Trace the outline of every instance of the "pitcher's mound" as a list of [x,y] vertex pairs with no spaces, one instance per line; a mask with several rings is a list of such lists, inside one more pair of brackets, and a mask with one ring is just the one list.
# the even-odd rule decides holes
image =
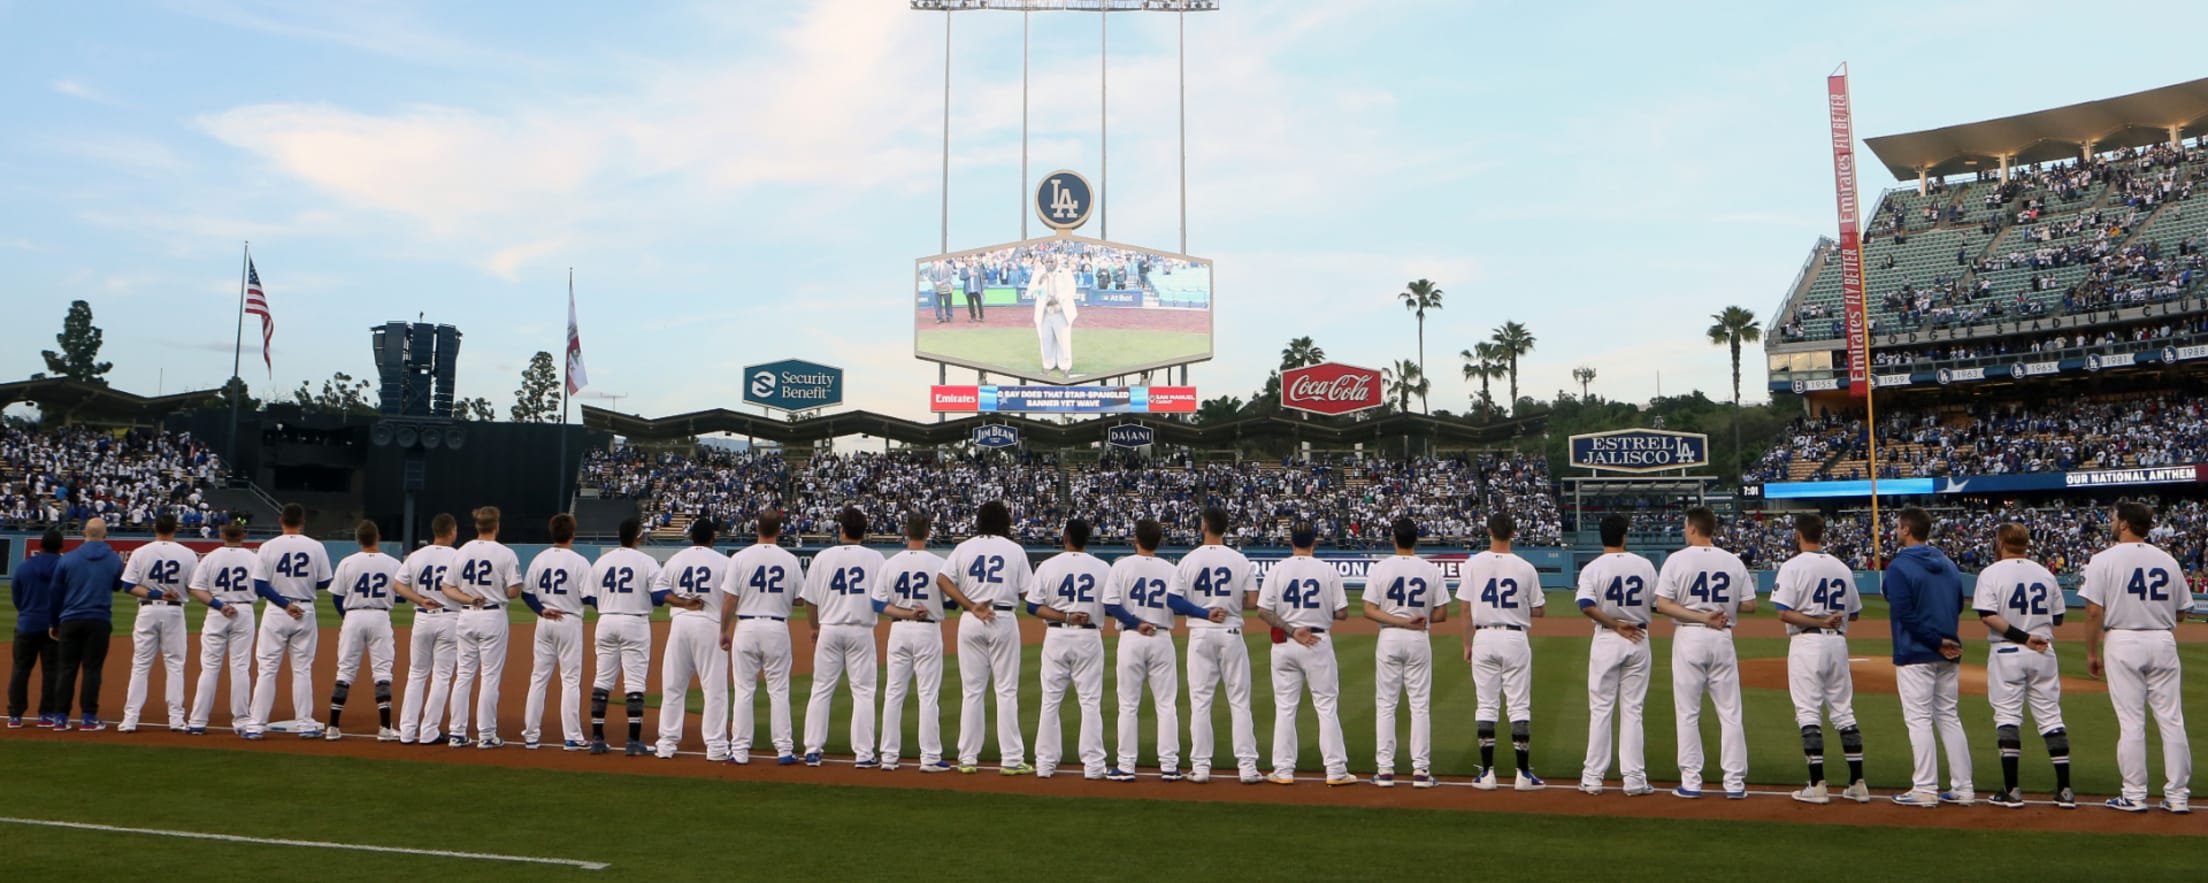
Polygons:
[[[1855,692],[1894,694],[1898,692],[1894,667],[1889,657],[1850,657],[1850,666]],[[1787,660],[1783,656],[1743,660],[1740,665],[1743,686],[1781,690],[1789,689],[1786,666]],[[1986,695],[1987,673],[1985,667],[1966,663],[1961,668],[1960,677],[1961,693],[1974,695]],[[2081,678],[2064,677],[2059,680],[2064,693],[2106,693],[2105,682]]]

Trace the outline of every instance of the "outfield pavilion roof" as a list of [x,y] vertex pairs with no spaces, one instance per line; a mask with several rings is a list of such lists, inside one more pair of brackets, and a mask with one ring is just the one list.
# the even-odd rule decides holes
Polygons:
[[1041,446],[1065,446],[1103,443],[1113,425],[1135,422],[1152,428],[1159,443],[1205,448],[1229,448],[1243,438],[1290,437],[1321,444],[1348,445],[1412,436],[1429,437],[1437,441],[1471,445],[1497,444],[1542,431],[1547,421],[1543,415],[1478,424],[1414,414],[1394,414],[1368,421],[1338,426],[1277,414],[1200,425],[1148,415],[1108,415],[1066,424],[1039,421],[1012,414],[969,415],[943,422],[921,422],[864,411],[841,412],[797,421],[718,408],[651,419],[586,405],[581,409],[584,426],[640,441],[674,441],[720,432],[784,443],[815,443],[845,436],[868,435],[919,447],[969,442],[974,427],[987,423],[1017,426],[1024,443]]
[[103,384],[63,378],[35,378],[0,384],[0,408],[20,402],[28,402],[38,406],[43,417],[51,417],[64,422],[89,422],[103,424],[157,424],[168,415],[182,410],[205,405],[220,398],[221,389],[209,389],[152,397],[145,397]]
[[2088,145],[2097,153],[2170,141],[2170,127],[2177,127],[2181,138],[2208,134],[2208,77],[2135,93],[2017,115],[1921,131],[1868,138],[1865,143],[1898,180],[1912,180],[1922,172],[1936,178],[1997,168],[2005,155],[2013,166],[2079,158]]

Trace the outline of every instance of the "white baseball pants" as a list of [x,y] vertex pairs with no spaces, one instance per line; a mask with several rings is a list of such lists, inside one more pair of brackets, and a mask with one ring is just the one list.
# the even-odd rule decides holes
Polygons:
[[1187,673],[1191,702],[1190,733],[1190,764],[1194,770],[1209,771],[1214,757],[1212,706],[1215,694],[1223,683],[1229,705],[1233,754],[1240,772],[1249,776],[1257,773],[1258,751],[1250,705],[1250,670],[1248,652],[1239,629],[1191,627],[1189,635]]
[[898,621],[891,625],[887,649],[888,680],[883,695],[878,760],[886,765],[898,762],[902,746],[902,717],[908,685],[918,693],[917,729],[920,749],[919,760],[924,765],[942,760],[940,716],[940,690],[943,667],[942,626],[938,623]]
[[1988,654],[1988,699],[1993,711],[1996,726],[2021,726],[2027,701],[2038,733],[2045,734],[2064,727],[2060,703],[2061,691],[2057,659],[2053,651],[2035,652],[2013,643],[1997,643]]
[[506,657],[509,633],[505,610],[500,608],[463,610],[458,614],[456,671],[449,702],[450,734],[464,737],[470,720],[470,688],[476,691],[474,707],[478,740],[497,737],[500,686]]
[[1854,727],[1857,722],[1852,706],[1853,690],[1845,635],[1805,633],[1790,638],[1787,666],[1790,696],[1795,709],[1797,727],[1818,725],[1829,710],[1829,721],[1836,730]]
[[2147,711],[2151,709],[2162,744],[2166,778],[2164,798],[2174,801],[2188,801],[2191,758],[2182,712],[2180,662],[2173,632],[2114,630],[2106,632],[2103,655],[2110,696],[2119,724],[2117,755],[2123,797],[2144,802],[2149,792],[2145,728]]
[[542,734],[540,724],[545,704],[545,693],[557,668],[560,685],[561,726],[564,742],[582,742],[584,737],[581,722],[581,671],[583,622],[580,614],[569,614],[558,620],[539,619],[534,628],[531,677],[525,707],[523,738],[525,743],[538,742]]
[[648,617],[634,614],[601,614],[597,621],[594,639],[596,665],[593,686],[619,697],[627,692],[646,692],[651,646],[651,629]]
[[388,610],[364,609],[346,612],[340,629],[335,681],[340,683],[352,684],[363,654],[368,656],[373,683],[389,683],[392,679],[395,644]]
[[[1896,667],[1897,686],[1912,753],[1914,790],[1927,793],[1938,792],[1938,749],[1944,747],[1950,769],[1951,790],[1959,794],[1972,794],[1972,767],[1965,734],[1957,711],[1960,663],[1951,661],[1901,665]],[[1933,741],[1937,729],[1938,745]]]
[[1346,750],[1338,715],[1338,670],[1329,635],[1319,634],[1317,644],[1307,647],[1292,640],[1273,645],[1271,660],[1276,711],[1274,731],[1273,760],[1275,774],[1293,774],[1296,768],[1299,744],[1296,731],[1296,718],[1304,691],[1308,687],[1318,719],[1322,760],[1328,778],[1346,777]]
[[227,662],[229,676],[229,695],[233,728],[242,731],[251,719],[251,674],[254,637],[257,626],[254,606],[248,602],[226,603],[226,608],[237,611],[235,616],[225,616],[218,611],[210,613],[203,624],[200,640],[202,668],[195,693],[188,725],[201,728],[208,726],[213,710],[220,674]]
[[439,739],[457,662],[457,636],[458,614],[452,612],[438,613],[417,609],[410,629],[408,677],[401,708],[399,727],[402,744],[418,742],[431,743]]
[[1508,721],[1530,721],[1531,651],[1525,632],[1499,628],[1481,628],[1476,631],[1472,648],[1471,670],[1477,697],[1475,719],[1479,721],[1501,721],[1507,719],[1496,716],[1507,706]]
[[[755,732],[755,697],[762,674],[766,683],[770,709],[770,738],[777,755],[791,755],[795,751],[790,702],[790,679],[793,656],[790,631],[786,621],[766,619],[739,619],[731,640],[730,669],[734,684],[734,697],[731,703],[731,750],[737,759],[747,761]],[[815,668],[816,684],[820,674]]]
[[875,761],[876,735],[875,731],[877,659],[873,628],[843,624],[822,626],[814,648],[814,671],[805,722],[805,745],[807,753],[818,753],[825,747],[830,721],[832,700],[839,681],[847,681],[852,695],[849,741],[857,762]]
[[957,634],[959,672],[962,684],[962,701],[958,746],[959,766],[975,766],[982,750],[987,716],[984,699],[993,687],[997,706],[996,732],[1002,765],[1013,766],[1025,763],[1026,749],[1020,729],[1019,694],[1021,655],[1019,629],[1010,612],[999,610],[992,621],[985,623],[970,613],[961,616]]
[[296,621],[279,606],[264,612],[256,640],[257,675],[252,695],[251,721],[247,732],[266,732],[275,703],[275,689],[279,672],[288,655],[291,669],[292,693],[296,721],[315,721],[312,669],[318,636],[313,604],[305,601],[295,601],[305,614]]
[[1397,747],[1396,713],[1399,694],[1407,694],[1411,718],[1409,743],[1413,773],[1428,773],[1431,768],[1431,698],[1432,650],[1428,632],[1421,629],[1383,628],[1377,637],[1375,676],[1376,715],[1376,772],[1393,774]]
[[1744,791],[1748,760],[1742,713],[1741,687],[1736,651],[1729,631],[1682,624],[1675,634],[1672,649],[1673,686],[1677,743],[1677,755],[1682,787],[1690,791],[1702,789],[1704,754],[1699,724],[1704,692],[1708,693],[1720,722],[1720,767],[1727,792]]
[[671,622],[667,647],[663,658],[661,676],[662,690],[656,756],[671,759],[679,748],[685,726],[687,693],[694,677],[698,681],[704,697],[701,727],[709,761],[720,762],[728,758],[729,693],[728,654],[720,650],[718,626],[703,617],[679,616]]
[[184,685],[186,632],[184,610],[181,606],[161,605],[140,606],[132,629],[133,643],[132,669],[120,726],[133,729],[139,725],[141,710],[147,698],[151,670],[158,655],[164,675],[164,699],[168,707],[168,721],[171,728],[184,726],[186,722]]
[[1069,684],[1075,690],[1080,710],[1078,750],[1085,777],[1102,777],[1106,771],[1106,754],[1102,732],[1101,702],[1104,649],[1099,629],[1054,627],[1047,630],[1041,658],[1041,708],[1036,739],[1035,764],[1038,772],[1054,772],[1062,755],[1062,729],[1060,708]]
[[1586,754],[1580,784],[1587,786],[1601,786],[1611,761],[1613,719],[1615,718],[1617,762],[1623,784],[1629,789],[1647,788],[1644,712],[1653,658],[1647,639],[1635,643],[1606,628],[1596,632],[1589,650],[1588,690],[1590,715]]
[[1156,749],[1159,769],[1164,772],[1178,771],[1180,757],[1178,708],[1179,670],[1175,647],[1168,631],[1162,629],[1149,637],[1133,631],[1121,631],[1116,646],[1116,667],[1118,767],[1132,773],[1139,763],[1139,716],[1144,687],[1148,686],[1156,719]]

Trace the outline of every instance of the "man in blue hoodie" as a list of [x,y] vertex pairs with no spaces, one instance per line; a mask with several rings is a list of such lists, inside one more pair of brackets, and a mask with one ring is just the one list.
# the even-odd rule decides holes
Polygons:
[[64,542],[60,530],[48,529],[41,539],[39,550],[15,571],[10,590],[18,614],[12,649],[13,660],[7,698],[6,725],[10,730],[23,727],[22,717],[28,707],[29,678],[35,666],[41,678],[38,726],[53,727],[56,723],[59,659],[59,646],[55,634],[55,611],[57,596],[53,576]]
[[60,558],[53,578],[57,595],[60,668],[55,709],[60,717],[55,732],[69,730],[70,693],[75,689],[81,669],[83,676],[81,696],[82,720],[78,728],[87,731],[105,730],[105,725],[98,717],[99,691],[112,628],[112,594],[121,589],[122,559],[106,544],[107,526],[101,518],[91,518],[84,525],[84,543]]
[[[1892,796],[1894,804],[1932,808],[1944,802],[1967,806],[1975,802],[1971,761],[1958,709],[1961,648],[1959,621],[1966,596],[1959,572],[1947,555],[1926,544],[1931,530],[1931,516],[1922,508],[1910,507],[1900,511],[1895,536],[1903,549],[1894,556],[1884,574],[1883,592],[1889,604],[1896,679],[1913,756],[1913,790]],[[1935,726],[1949,761],[1951,789],[1939,792]]]

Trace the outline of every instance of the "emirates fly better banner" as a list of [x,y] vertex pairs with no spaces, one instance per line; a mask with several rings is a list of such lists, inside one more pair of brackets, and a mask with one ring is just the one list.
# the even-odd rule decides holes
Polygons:
[[1839,73],[1828,77],[1828,104],[1831,140],[1833,150],[1840,243],[1841,281],[1846,328],[1850,396],[1861,397],[1869,395],[1869,345],[1858,219],[1859,209],[1853,147],[1852,116],[1844,64]]

